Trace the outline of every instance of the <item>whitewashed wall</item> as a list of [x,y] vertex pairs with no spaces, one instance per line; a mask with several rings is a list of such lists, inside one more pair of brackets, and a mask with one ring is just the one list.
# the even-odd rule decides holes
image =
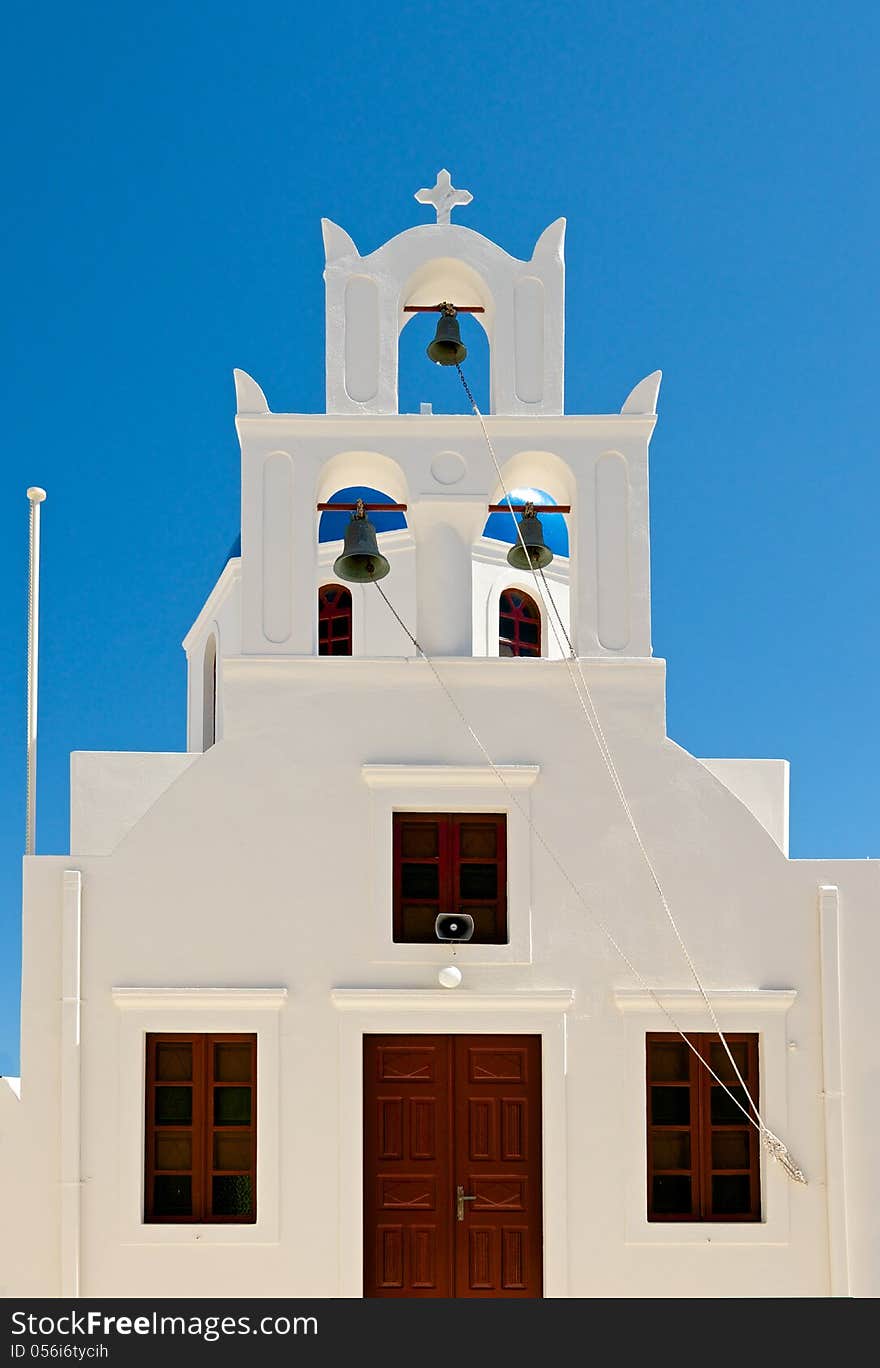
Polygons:
[[[25,1086],[20,1107],[33,1136],[21,1192],[40,1193],[38,1228],[5,1254],[4,1280],[15,1293],[60,1291],[59,1246],[70,1249],[70,1214],[61,1224],[58,1152],[63,869],[82,870],[82,1217],[77,1238],[82,1295],[357,1294],[360,1147],[350,1036],[363,1029],[540,1030],[545,1036],[546,1083],[565,1110],[546,1136],[548,1294],[553,1295],[826,1295],[831,1289],[828,1214],[826,1171],[818,888],[840,887],[849,1285],[857,1295],[877,1294],[877,1189],[870,1139],[878,1123],[871,1034],[878,878],[876,862],[788,861],[757,819],[706,768],[664,737],[663,662],[592,661],[587,671],[622,777],[691,951],[709,987],[721,993],[722,1025],[761,1031],[765,1113],[810,1176],[808,1188],[792,1187],[777,1168],[764,1165],[765,1224],[660,1228],[644,1222],[643,1034],[667,1023],[624,990],[637,988],[532,836],[526,842],[510,947],[460,946],[464,983],[450,994],[436,985],[449,948],[392,946],[389,896],[375,854],[388,846],[390,803],[491,808],[510,806],[423,662],[411,660],[227,660],[224,739],[185,769],[108,856],[31,860],[25,902]],[[527,797],[533,816],[589,900],[652,984],[683,993],[677,1008],[695,1030],[707,1025],[593,742],[581,725],[564,661],[470,659],[444,662],[443,676],[499,763],[540,766]],[[139,1222],[144,1030],[181,1028],[258,1030],[261,1044],[261,1225],[236,1229],[144,1227]],[[120,994],[114,989],[237,988],[221,1000]],[[78,771],[93,787],[78,797],[95,813],[106,789],[98,756]],[[384,990],[371,1006],[336,995],[340,989]],[[573,994],[569,1010],[540,1005],[547,992]],[[376,765],[413,766],[392,782]],[[268,1007],[253,989],[286,989]],[[560,1072],[560,1029],[565,1031],[566,1073]]]

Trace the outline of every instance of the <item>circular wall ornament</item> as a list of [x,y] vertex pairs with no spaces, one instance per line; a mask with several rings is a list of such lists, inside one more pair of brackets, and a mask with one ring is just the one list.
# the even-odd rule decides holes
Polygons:
[[465,460],[457,451],[443,451],[436,454],[431,463],[431,472],[435,480],[440,484],[448,486],[458,483],[464,476],[467,468]]

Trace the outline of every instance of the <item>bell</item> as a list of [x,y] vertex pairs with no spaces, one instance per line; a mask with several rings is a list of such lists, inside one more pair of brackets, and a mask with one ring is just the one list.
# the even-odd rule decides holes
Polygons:
[[519,524],[520,537],[507,554],[507,563],[519,570],[541,569],[553,560],[553,552],[545,545],[541,521],[535,514],[533,504],[528,502],[524,504]]
[[434,338],[427,348],[427,355],[434,363],[445,366],[459,364],[467,357],[467,350],[461,340],[459,324],[454,306],[443,302]]
[[334,573],[344,580],[355,583],[371,582],[385,577],[390,572],[390,565],[387,559],[379,552],[375,528],[366,515],[363,503],[361,499],[346,529],[342,554],[334,562]]

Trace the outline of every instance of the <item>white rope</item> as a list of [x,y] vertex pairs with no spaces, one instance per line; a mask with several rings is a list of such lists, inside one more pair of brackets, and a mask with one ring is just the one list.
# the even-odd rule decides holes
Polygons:
[[[545,577],[533,564],[485,422],[460,366],[456,365],[459,376],[474,413],[478,420],[517,535],[558,646],[564,659],[581,708],[633,833],[667,918],[709,1014],[712,1023],[754,1116],[750,1115],[729,1090],[725,1089],[742,1112],[758,1130],[765,1148],[795,1182],[805,1183],[806,1179],[782,1140],[769,1129],[743,1078],[726,1038],[721,1029],[713,1006],[678,927],[652,860],[646,848],[622,784],[583,669]],[[679,1034],[694,1049],[684,1032],[676,1025]],[[560,630],[567,649],[562,648]],[[713,1072],[706,1061],[702,1060],[709,1072]]]

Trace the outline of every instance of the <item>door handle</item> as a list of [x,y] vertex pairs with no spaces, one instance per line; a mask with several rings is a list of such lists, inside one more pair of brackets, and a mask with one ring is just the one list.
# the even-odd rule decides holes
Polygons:
[[465,1202],[472,1202],[476,1200],[476,1194],[473,1195],[465,1194],[463,1185],[459,1184],[456,1189],[456,1201],[457,1221],[462,1222],[465,1218]]

